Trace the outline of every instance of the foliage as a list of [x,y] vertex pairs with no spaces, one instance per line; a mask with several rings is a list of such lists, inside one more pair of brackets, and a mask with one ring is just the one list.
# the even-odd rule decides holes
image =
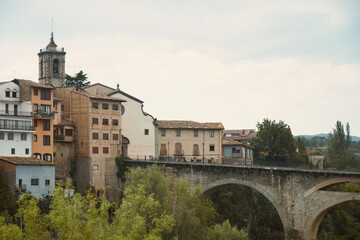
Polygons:
[[4,170],[0,169],[0,213],[6,211],[4,210],[8,210],[9,206],[10,198],[10,193],[8,187],[8,185],[6,181],[4,176],[3,175],[3,171]]
[[[336,206],[325,215],[319,227],[318,235],[318,239],[322,240],[353,239],[360,239],[360,201],[349,201]],[[360,192],[360,184],[346,183],[348,184],[341,184],[330,187],[326,190],[338,191],[349,192]]]
[[82,70],[81,70],[73,76],[66,74],[65,79],[65,86],[76,86],[81,87],[90,85],[90,81],[87,81],[87,74],[84,74]]
[[128,170],[128,169],[125,164],[125,161],[123,161],[127,158],[123,156],[119,157],[117,157],[116,156],[115,161],[118,169],[117,176],[123,183],[125,180],[125,174]]
[[0,216],[0,239],[5,240],[20,240],[21,238],[21,232],[20,228],[16,225],[12,224],[7,224],[4,217]]
[[268,159],[282,159],[286,161],[294,156],[296,148],[295,146],[295,142],[289,127],[285,122],[280,120],[278,123],[274,120],[264,119],[262,123],[257,122],[257,127],[258,131],[256,136],[257,137],[253,139],[252,144],[255,148],[256,151],[265,153]]
[[215,225],[209,229],[208,236],[207,240],[248,240],[248,236],[247,235],[243,230],[239,231],[237,230],[236,226],[232,227],[227,219],[222,225],[218,224]]
[[306,149],[305,144],[306,140],[305,137],[297,137],[296,140],[296,146],[298,150],[298,151],[300,154],[304,154],[306,153]]
[[350,127],[348,122],[346,125],[346,134],[343,125],[340,121],[337,121],[332,133],[329,134],[328,148],[326,153],[326,157],[325,166],[331,168],[339,170],[358,171],[360,167],[360,164],[353,153],[350,150],[351,142],[350,131]]
[[282,223],[276,210],[270,202],[265,197],[253,190],[247,187],[238,185],[228,185],[213,193],[210,197],[214,204],[214,206],[218,213],[217,222],[220,223],[227,219],[239,229],[247,231],[250,239],[284,239]]

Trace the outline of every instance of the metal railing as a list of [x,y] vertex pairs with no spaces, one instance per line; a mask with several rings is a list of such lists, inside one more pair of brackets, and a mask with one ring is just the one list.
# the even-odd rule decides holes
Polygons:
[[39,112],[35,112],[34,115],[34,117],[39,118],[54,118],[54,113]]
[[32,112],[16,111],[12,111],[0,110],[0,115],[16,116],[23,116],[30,117],[32,116]]
[[11,130],[21,130],[30,131],[34,131],[34,127],[30,126],[10,126],[0,125],[0,129]]
[[[58,48],[58,46],[55,50],[55,51],[60,52],[64,52],[64,48]],[[47,48],[44,48],[40,49],[40,52],[44,52],[49,51]]]

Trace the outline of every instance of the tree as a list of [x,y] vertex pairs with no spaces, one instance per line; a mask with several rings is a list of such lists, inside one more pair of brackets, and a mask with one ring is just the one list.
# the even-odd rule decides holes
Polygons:
[[65,86],[76,86],[81,87],[90,85],[90,81],[87,81],[87,74],[84,74],[82,70],[81,71],[75,74],[75,76],[71,76],[67,74],[66,73],[65,80]]
[[326,153],[326,165],[331,168],[334,168],[338,170],[359,170],[359,163],[352,152],[350,150],[351,140],[349,123],[346,124],[346,134],[344,128],[344,127],[341,121],[337,121],[332,133],[329,133],[328,147]]
[[306,153],[306,149],[305,144],[306,146],[306,141],[305,137],[300,137],[302,136],[296,138],[296,146],[298,150],[298,151],[300,154],[304,154]]
[[257,122],[257,127],[258,131],[256,136],[257,137],[253,139],[252,144],[255,148],[255,152],[263,152],[267,155],[269,159],[273,159],[278,158],[286,161],[293,157],[294,157],[296,148],[295,145],[295,141],[292,135],[291,131],[289,127],[285,122],[280,120],[278,123],[269,119],[264,119],[262,123]]

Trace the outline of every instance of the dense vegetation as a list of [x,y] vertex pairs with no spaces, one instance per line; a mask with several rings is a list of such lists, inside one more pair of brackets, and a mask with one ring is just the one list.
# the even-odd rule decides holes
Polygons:
[[212,240],[219,239],[242,240],[249,239],[244,231],[238,231],[236,227],[232,227],[229,222],[225,221],[221,224],[215,224],[215,211],[210,202],[200,198],[200,189],[191,187],[188,182],[167,176],[162,168],[154,166],[146,169],[132,169],[126,175],[126,182],[124,188],[124,196],[121,203],[111,203],[106,200],[104,195],[99,199],[94,194],[88,193],[84,198],[78,194],[69,196],[67,191],[60,187],[56,188],[48,210],[41,211],[39,207],[39,200],[28,194],[22,194],[16,218],[22,220],[23,232],[17,224],[6,223],[4,217],[0,217],[0,239],[109,239],[133,240],[187,239]]

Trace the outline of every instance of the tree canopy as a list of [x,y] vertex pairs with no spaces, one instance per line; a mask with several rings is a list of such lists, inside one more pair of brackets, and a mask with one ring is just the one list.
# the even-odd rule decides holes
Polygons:
[[65,79],[65,86],[76,86],[81,87],[90,85],[90,81],[87,81],[87,74],[84,74],[82,70],[81,70],[73,76],[66,74]]
[[257,151],[263,152],[271,158],[274,157],[279,157],[287,160],[294,156],[296,148],[294,139],[289,126],[285,122],[281,120],[278,122],[268,119],[264,119],[262,123],[258,122],[257,125],[258,132],[252,143]]

